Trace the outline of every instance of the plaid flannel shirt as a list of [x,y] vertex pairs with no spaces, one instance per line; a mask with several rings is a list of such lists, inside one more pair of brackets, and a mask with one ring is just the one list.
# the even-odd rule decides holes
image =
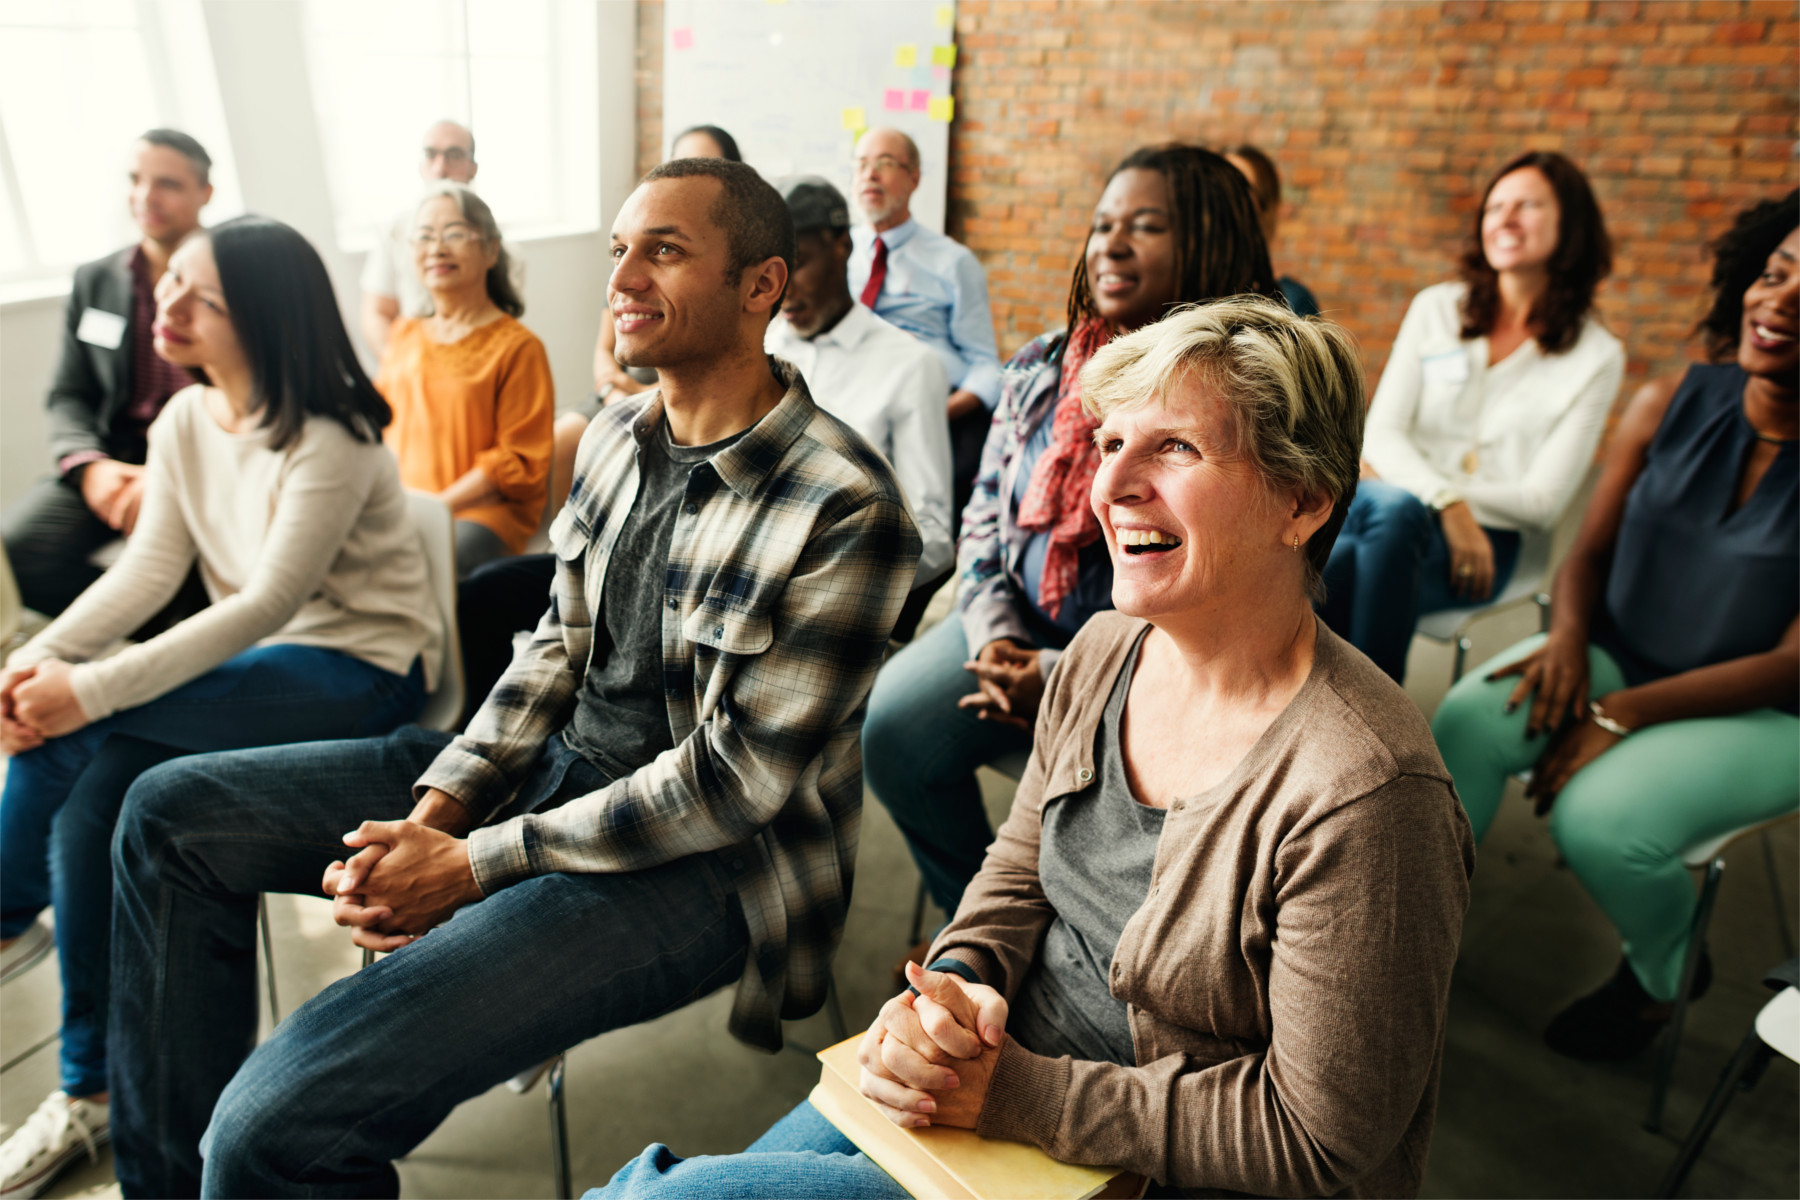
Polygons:
[[[869,691],[912,578],[922,542],[888,463],[848,426],[815,406],[797,369],[772,358],[787,395],[753,429],[692,471],[665,568],[662,677],[674,747],[629,776],[550,811],[517,816],[474,830],[469,847],[476,879],[485,894],[541,873],[632,872],[707,851],[733,876],[748,927],[750,948],[730,1019],[734,1036],[770,1051],[781,1047],[780,1021],[808,1015],[822,1005],[849,903],[862,804],[860,736]],[[544,742],[567,725],[590,661],[608,561],[639,489],[638,455],[663,415],[659,395],[651,393],[601,409],[580,442],[571,497],[549,530],[557,567],[549,607],[534,634],[462,735],[448,746],[415,785],[454,795],[484,822],[506,803],[528,774]]]

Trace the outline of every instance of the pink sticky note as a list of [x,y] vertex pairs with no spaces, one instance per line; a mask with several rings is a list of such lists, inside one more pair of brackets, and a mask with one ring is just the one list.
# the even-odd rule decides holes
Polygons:
[[694,43],[694,36],[691,28],[683,27],[674,30],[672,35],[673,47],[678,50],[686,50],[691,49]]
[[926,111],[929,107],[931,93],[924,89],[916,89],[911,92],[910,99],[910,108],[915,111]]
[[949,78],[950,74],[950,69],[942,66],[933,66],[932,71],[933,78],[941,80]]
[[886,89],[884,93],[883,108],[889,111],[903,111],[906,106],[906,98],[903,89]]

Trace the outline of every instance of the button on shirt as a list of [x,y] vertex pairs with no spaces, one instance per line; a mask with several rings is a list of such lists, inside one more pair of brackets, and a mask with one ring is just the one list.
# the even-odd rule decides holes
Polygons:
[[[983,269],[973,253],[952,238],[927,230],[911,219],[879,235],[888,248],[887,275],[874,309],[877,315],[929,345],[943,362],[950,387],[974,392],[991,412],[999,399],[1000,366]],[[854,251],[847,267],[851,294],[860,296],[870,276],[876,235],[870,227],[853,228]]]
[[952,459],[945,400],[949,387],[942,363],[928,347],[856,302],[836,325],[810,340],[800,337],[783,316],[770,321],[765,350],[797,365],[819,407],[851,426],[888,459],[911,507],[924,545],[914,581],[933,579],[950,567],[955,557],[951,489]]

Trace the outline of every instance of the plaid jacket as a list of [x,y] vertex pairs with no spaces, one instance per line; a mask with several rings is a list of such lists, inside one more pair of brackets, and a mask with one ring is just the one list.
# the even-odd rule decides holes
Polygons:
[[[474,831],[469,848],[477,882],[485,893],[543,873],[627,872],[710,851],[736,882],[751,946],[730,1021],[732,1034],[762,1049],[781,1047],[780,1021],[812,1014],[822,1003],[850,897],[862,802],[860,736],[867,696],[914,573],[922,543],[888,463],[848,426],[817,408],[793,365],[773,359],[788,393],[745,437],[693,469],[666,563],[662,677],[674,747],[626,778],[550,811],[514,817]],[[639,489],[638,455],[663,415],[657,394],[602,408],[581,441],[570,499],[549,530],[557,567],[549,606],[531,639],[469,725],[420,778],[414,792],[433,786],[459,798],[482,822],[492,817],[526,778],[544,742],[569,722],[590,660],[609,557]]]

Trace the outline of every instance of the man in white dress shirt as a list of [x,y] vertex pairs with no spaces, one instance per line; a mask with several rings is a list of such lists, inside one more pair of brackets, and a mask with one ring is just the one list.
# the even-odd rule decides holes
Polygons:
[[[372,353],[379,359],[392,324],[401,317],[425,317],[433,312],[430,298],[416,272],[411,238],[416,222],[416,209],[410,207],[378,231],[366,261],[361,279],[362,300],[359,325]],[[425,131],[418,169],[421,180],[428,185],[443,180],[469,184],[477,173],[473,135],[467,127],[445,119],[434,124]]]
[[950,387],[943,363],[928,345],[886,322],[853,297],[846,272],[852,248],[848,205],[836,188],[818,176],[800,176],[780,183],[797,232],[795,257],[779,319],[771,322],[765,340],[765,350],[797,365],[817,405],[852,426],[889,460],[911,506],[923,543],[913,591],[895,629],[895,638],[908,641],[927,602],[953,569],[955,531],[951,500],[951,445],[944,401]]
[[922,180],[917,144],[899,129],[875,128],[860,136],[855,151],[855,200],[868,224],[853,231],[854,248],[849,264],[850,291],[879,316],[927,344],[943,361],[951,390],[946,401],[953,446],[954,511],[958,522],[971,490],[992,415],[1000,394],[1000,366],[983,268],[970,250],[947,236],[922,227],[910,214],[910,199]]

